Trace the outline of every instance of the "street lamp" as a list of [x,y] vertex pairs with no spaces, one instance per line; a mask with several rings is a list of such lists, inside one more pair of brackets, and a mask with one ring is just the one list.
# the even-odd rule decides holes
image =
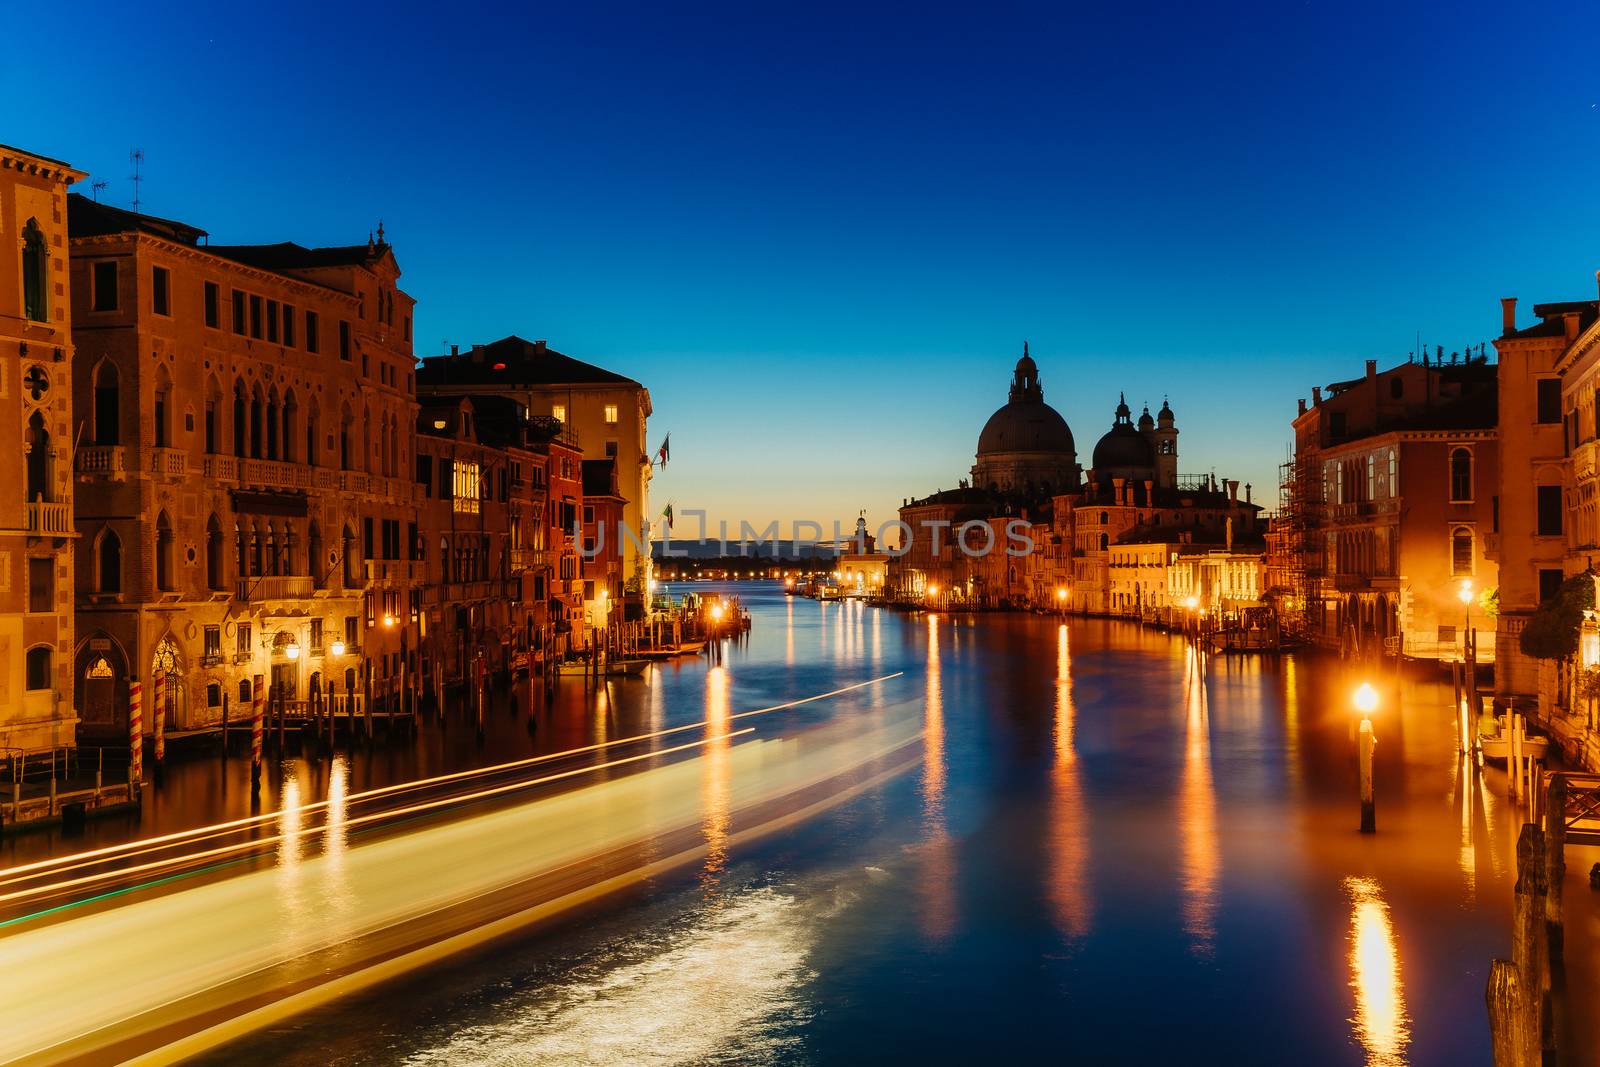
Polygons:
[[1058,605],[1061,611],[1065,613],[1068,594],[1066,587],[1058,587],[1055,594]]
[[334,657],[338,657],[343,656],[346,650],[345,644],[342,640],[336,639],[329,645],[329,653]]
[[1373,786],[1373,750],[1375,742],[1371,717],[1378,704],[1378,693],[1372,685],[1364,682],[1355,690],[1353,702],[1360,715],[1359,733],[1360,803],[1361,807],[1360,833],[1375,833],[1375,810]]
[[301,650],[299,644],[295,641],[291,640],[289,644],[285,647],[285,653],[287,660],[294,661],[299,658]]

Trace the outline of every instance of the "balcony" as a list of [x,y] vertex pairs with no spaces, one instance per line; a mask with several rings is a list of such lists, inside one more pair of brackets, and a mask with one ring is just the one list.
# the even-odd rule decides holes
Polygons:
[[308,490],[313,485],[312,468],[300,464],[273,460],[251,459],[240,459],[238,480],[240,485],[279,490]]
[[1572,453],[1572,463],[1574,478],[1580,481],[1594,476],[1596,472],[1597,449],[1600,449],[1600,444],[1592,440],[1580,444]]
[[217,480],[231,482],[237,479],[237,462],[235,457],[216,454],[209,454],[204,457],[203,470],[205,477]]
[[510,566],[513,571],[518,571],[537,568],[548,565],[548,554],[545,550],[522,547],[510,549]]
[[88,445],[79,448],[76,455],[76,471],[83,479],[126,481],[127,471],[126,448],[120,445],[114,446]]
[[146,454],[145,469],[154,475],[166,477],[182,478],[187,476],[187,452],[179,449],[158,447],[149,450]]
[[257,603],[279,600],[296,600],[310,598],[315,590],[311,576],[273,575],[239,579],[237,585],[237,599],[246,603]]
[[60,503],[36,501],[26,503],[26,530],[30,534],[57,536],[66,536],[73,533],[71,508],[69,503]]

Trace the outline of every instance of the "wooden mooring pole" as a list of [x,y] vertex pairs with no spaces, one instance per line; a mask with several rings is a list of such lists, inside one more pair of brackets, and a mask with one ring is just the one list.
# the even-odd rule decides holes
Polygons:
[[1553,1042],[1554,1029],[1550,1024],[1548,986],[1549,964],[1549,936],[1546,918],[1549,886],[1544,830],[1529,822],[1522,827],[1517,850],[1517,879],[1514,890],[1512,960],[1492,960],[1486,994],[1495,1067],[1538,1067],[1543,1061],[1547,1041]]

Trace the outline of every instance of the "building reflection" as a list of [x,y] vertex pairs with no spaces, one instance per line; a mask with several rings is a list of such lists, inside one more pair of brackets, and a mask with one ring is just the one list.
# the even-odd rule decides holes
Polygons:
[[1184,757],[1178,799],[1182,870],[1183,924],[1192,952],[1208,958],[1214,951],[1216,902],[1220,857],[1216,820],[1216,799],[1210,759],[1209,724],[1204,658],[1192,645],[1186,650],[1184,698],[1186,720]]
[[1076,760],[1075,723],[1068,626],[1063,623],[1057,628],[1056,693],[1053,746],[1054,756],[1051,780],[1050,869],[1049,897],[1057,925],[1068,938],[1081,938],[1089,932],[1092,909],[1088,884],[1089,850],[1088,822]]
[[703,813],[702,831],[706,846],[701,882],[708,892],[714,892],[726,867],[731,816],[731,741],[727,736],[730,726],[727,670],[720,665],[706,672],[706,743],[702,757],[701,805]]
[[1352,1021],[1356,1037],[1366,1052],[1368,1067],[1394,1067],[1405,1064],[1410,1032],[1399,968],[1397,947],[1388,907],[1375,880],[1349,877],[1344,884],[1352,905],[1349,958],[1356,1011]]
[[791,667],[795,664],[794,629],[794,596],[786,596],[785,659],[785,664]]
[[922,784],[923,817],[926,839],[924,850],[925,868],[921,883],[924,898],[923,930],[930,939],[941,940],[949,935],[954,925],[954,855],[945,820],[946,760],[939,617],[931,612],[927,617],[927,656],[924,735],[924,762]]

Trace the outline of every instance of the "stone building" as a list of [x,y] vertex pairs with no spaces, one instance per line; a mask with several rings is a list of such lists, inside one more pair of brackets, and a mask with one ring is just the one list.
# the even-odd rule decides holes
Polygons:
[[96,660],[76,669],[71,591],[75,581],[73,486],[71,478],[74,339],[68,256],[68,187],[86,176],[62,162],[0,145],[0,233],[8,250],[0,259],[0,441],[17,462],[0,464],[0,753],[70,747],[76,742],[75,679],[100,684],[103,671]]
[[248,702],[257,675],[295,701],[329,685],[386,695],[414,670],[422,578],[411,472],[415,414],[410,297],[398,288],[399,266],[382,236],[354,246],[307,248],[294,244],[224,246],[205,243],[200,228],[72,197],[69,209],[77,372],[74,383],[80,647],[74,667],[86,727],[125,732],[127,682],[167,675],[172,727],[194,726],[220,719],[225,701]]
[[[1503,584],[1496,561],[1502,512],[1497,491],[1503,453],[1497,430],[1496,367],[1471,356],[1448,361],[1405,362],[1382,372],[1368,359],[1363,377],[1314,389],[1310,406],[1303,401],[1294,423],[1296,469],[1305,473],[1297,485],[1303,568],[1309,576],[1307,631],[1313,640],[1358,651],[1381,650],[1386,639],[1399,639],[1407,656],[1426,658],[1460,657],[1467,612],[1458,596],[1465,581],[1475,593]],[[1480,636],[1479,658],[1492,660],[1497,642],[1487,631]],[[1480,609],[1477,624],[1489,629]]]
[[522,403],[531,416],[552,416],[564,425],[566,441],[578,444],[585,460],[614,459],[618,490],[625,502],[622,515],[625,525],[638,536],[623,543],[624,594],[630,616],[642,612],[651,566],[647,544],[649,518],[648,492],[653,459],[646,434],[652,404],[648,390],[637,381],[560,353],[541,340],[531,342],[512,335],[492,343],[425,359],[419,371],[419,387],[424,393],[442,396],[470,394],[508,396]]
[[593,629],[602,629],[622,618],[624,576],[624,544],[619,542],[619,525],[623,520],[627,502],[619,491],[617,465],[613,458],[582,459],[582,534],[581,571],[583,578],[583,593],[588,612],[587,624]]
[[1065,420],[1044,401],[1036,364],[1026,351],[1014,370],[1007,402],[988,420],[979,437],[972,484],[904,502],[899,517],[911,534],[889,569],[889,595],[913,602],[937,602],[946,607],[1029,607],[1097,614],[1145,614],[1146,598],[1165,600],[1166,579],[1130,579],[1111,567],[1133,551],[1117,553],[1122,543],[1146,543],[1154,530],[1180,544],[1230,545],[1260,551],[1259,508],[1239,494],[1239,482],[1178,474],[1177,419],[1168,403],[1153,418],[1146,407],[1136,425],[1124,398],[1119,398],[1111,426],[1092,450],[1093,467],[1086,473],[1078,466],[1073,435]]

